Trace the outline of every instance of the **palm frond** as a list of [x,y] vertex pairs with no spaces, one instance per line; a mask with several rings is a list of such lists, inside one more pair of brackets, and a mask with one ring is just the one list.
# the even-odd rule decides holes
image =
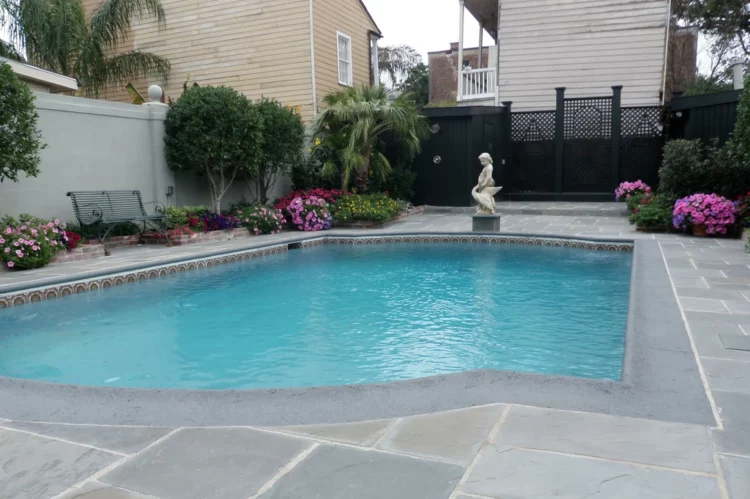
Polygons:
[[423,61],[421,55],[414,49],[407,45],[396,45],[392,46],[378,47],[378,63],[380,74],[386,77],[386,83],[395,86],[400,80],[404,78],[408,71]]
[[91,17],[90,24],[91,38],[105,51],[113,49],[126,40],[133,21],[137,21],[144,18],[155,18],[158,23],[163,26],[166,22],[166,16],[160,0],[107,0],[98,7]]
[[137,51],[129,52],[102,59],[98,61],[92,60],[87,61],[89,68],[87,72],[88,80],[85,79],[84,94],[97,96],[100,89],[106,86],[119,86],[127,80],[156,75],[165,80],[168,76],[171,66],[168,60],[152,53]]

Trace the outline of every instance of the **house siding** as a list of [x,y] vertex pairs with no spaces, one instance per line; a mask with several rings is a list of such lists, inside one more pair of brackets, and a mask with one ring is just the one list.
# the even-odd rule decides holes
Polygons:
[[659,105],[663,79],[666,26],[668,4],[667,0],[543,0],[532,2],[525,0],[500,0],[500,24],[499,28],[500,54],[498,81],[500,101],[511,100],[517,110],[552,109],[555,105],[555,87],[566,87],[566,97],[610,95],[612,85],[623,85],[623,106]]
[[[301,107],[303,119],[310,120],[313,115],[312,71],[310,41],[309,4],[306,0],[162,0],[167,23],[161,30],[155,22],[136,23],[122,48],[149,51],[169,59],[172,66],[169,82],[163,82],[157,77],[133,81],[136,88],[145,95],[148,85],[159,84],[164,88],[166,95],[174,99],[181,94],[186,80],[202,85],[229,86],[253,99],[264,97],[274,98],[286,105]],[[108,90],[105,97],[110,100],[127,102],[131,99],[123,88]],[[85,4],[91,11],[102,2],[98,0],[85,0]]]
[[371,83],[371,63],[369,43],[369,33],[377,31],[361,4],[358,0],[313,0],[314,44],[317,97],[319,106],[325,96],[333,92],[346,88],[339,83],[338,70],[337,30],[351,37],[352,41],[352,62],[353,86]]

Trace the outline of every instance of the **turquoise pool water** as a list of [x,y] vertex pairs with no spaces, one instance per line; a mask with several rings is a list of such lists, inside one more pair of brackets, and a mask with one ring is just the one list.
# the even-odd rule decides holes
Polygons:
[[0,310],[0,375],[56,382],[100,386],[223,389],[317,386],[391,381],[480,369],[499,369],[620,380],[630,281],[631,254],[577,249],[528,246],[457,244],[391,244],[360,246],[320,246],[54,300]]

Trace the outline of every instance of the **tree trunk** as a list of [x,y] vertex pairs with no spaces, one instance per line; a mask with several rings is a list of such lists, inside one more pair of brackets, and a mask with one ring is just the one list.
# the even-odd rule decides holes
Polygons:
[[371,146],[366,146],[363,151],[364,163],[361,168],[357,172],[357,194],[364,194],[366,193],[369,175],[370,163],[370,158],[372,150]]
[[267,195],[267,188],[264,181],[263,177],[259,176],[256,183],[257,194],[257,198],[260,202],[261,205],[266,205],[268,200]]
[[346,175],[344,167],[342,167],[341,180],[341,190],[345,192],[348,192],[348,187],[346,179]]

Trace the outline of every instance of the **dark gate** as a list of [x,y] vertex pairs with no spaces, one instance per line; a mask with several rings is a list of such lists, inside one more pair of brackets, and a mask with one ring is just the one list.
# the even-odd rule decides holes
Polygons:
[[477,157],[482,153],[487,152],[493,156],[496,165],[495,180],[502,183],[503,148],[502,143],[507,128],[504,124],[506,114],[503,108],[491,107],[461,107],[457,108],[427,109],[424,112],[431,122],[431,137],[422,144],[422,152],[415,158],[414,165],[417,176],[414,187],[415,193],[414,203],[418,205],[447,206],[468,206],[472,203],[471,190],[476,184],[482,168]]
[[537,112],[522,112],[512,113],[511,152],[509,183],[506,187],[507,191],[536,193],[545,192],[554,192],[555,142],[555,111],[541,111]]
[[612,119],[613,97],[594,97],[592,98],[573,98],[564,100],[564,153],[563,157],[562,188],[563,192],[604,192],[610,190],[611,184]]
[[[509,182],[504,194],[512,199],[526,199],[611,200],[615,188],[620,182],[641,179],[656,186],[664,141],[661,122],[661,106],[621,108],[621,87],[615,85],[612,96],[577,98],[565,98],[565,88],[557,88],[557,103],[555,111],[511,112],[511,124]],[[511,103],[504,103],[507,110]]]

